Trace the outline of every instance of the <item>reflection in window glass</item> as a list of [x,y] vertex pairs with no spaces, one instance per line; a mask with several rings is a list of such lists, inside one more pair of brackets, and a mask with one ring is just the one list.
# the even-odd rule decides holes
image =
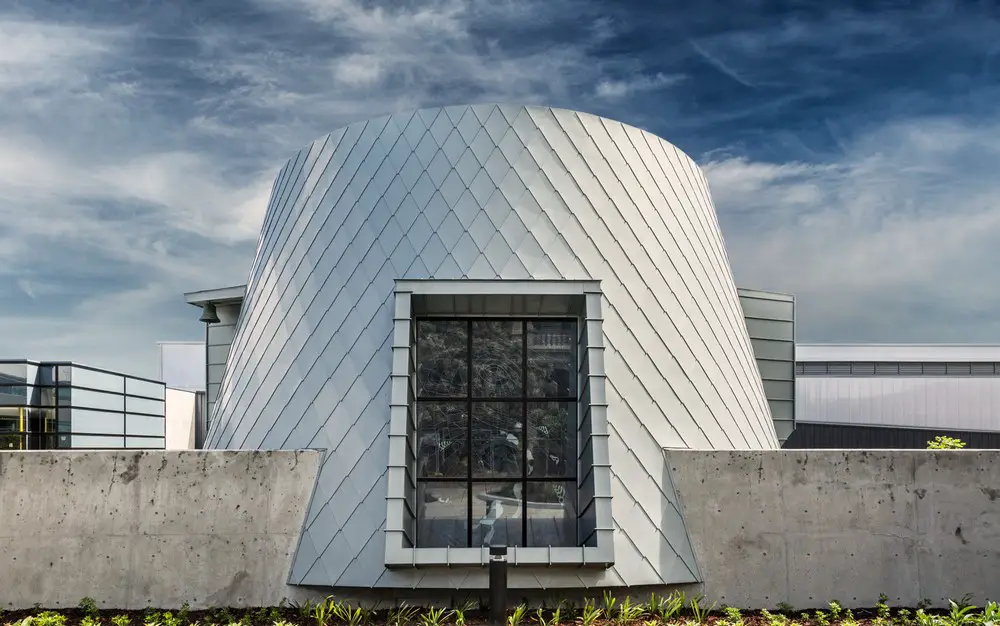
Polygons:
[[528,444],[529,460],[528,475],[534,477],[563,477],[574,476],[576,472],[576,458],[577,424],[576,403],[566,402],[528,403]]
[[522,474],[522,432],[523,407],[522,403],[506,402],[477,402],[473,404],[472,420],[473,478],[519,478]]
[[0,406],[18,406],[27,404],[27,386],[0,385]]
[[416,338],[416,394],[417,480],[416,547],[467,547],[500,543],[511,546],[578,546],[576,530],[577,322],[573,320],[476,319],[418,320]]
[[500,483],[473,483],[473,510],[472,514],[473,528],[473,545],[482,546],[496,545],[523,546],[522,535],[522,502],[523,482],[504,482]]
[[416,354],[417,395],[429,397],[462,397],[467,395],[468,368],[467,364],[468,344],[468,324],[460,321],[420,321],[417,325],[418,340]]
[[570,482],[527,482],[527,536],[529,545],[554,546],[576,545],[578,541],[577,533],[576,484],[575,480]]
[[441,477],[464,478],[467,474],[467,441],[468,423],[467,404],[460,402],[429,402],[418,404],[416,412],[417,458],[417,476],[422,477]]
[[468,535],[468,492],[466,483],[421,482],[417,490],[417,506],[418,510],[417,523],[417,545],[421,547],[467,547]]
[[553,321],[545,320],[528,322],[528,378],[529,396],[539,398],[576,398],[577,389],[576,324],[571,321]]
[[472,364],[473,396],[506,398],[522,396],[523,380],[523,323],[506,321],[475,321],[471,323],[472,335]]

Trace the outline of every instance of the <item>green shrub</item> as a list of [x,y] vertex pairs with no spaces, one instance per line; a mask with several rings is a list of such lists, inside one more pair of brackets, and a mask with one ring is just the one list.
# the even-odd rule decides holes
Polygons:
[[927,442],[927,449],[961,449],[965,447],[966,443],[957,438],[947,437],[949,436],[940,435]]

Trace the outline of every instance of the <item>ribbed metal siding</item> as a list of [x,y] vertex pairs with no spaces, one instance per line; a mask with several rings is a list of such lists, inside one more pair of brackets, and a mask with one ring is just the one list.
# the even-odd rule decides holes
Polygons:
[[813,423],[928,428],[952,428],[986,431],[1000,430],[1000,377],[952,376],[799,376],[796,381],[796,424],[807,422]]
[[745,321],[751,341],[755,358],[764,386],[765,393],[779,441],[785,441],[795,428],[795,318],[794,297],[789,295],[741,288],[737,290]]

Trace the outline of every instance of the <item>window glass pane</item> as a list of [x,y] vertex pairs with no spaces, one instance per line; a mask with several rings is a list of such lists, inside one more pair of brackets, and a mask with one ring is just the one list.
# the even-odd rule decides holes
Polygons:
[[528,477],[574,477],[576,472],[577,404],[570,402],[541,402],[528,404],[528,444],[529,448]]
[[577,359],[576,322],[571,320],[533,321],[528,323],[528,396],[533,398],[576,397],[577,389]]
[[55,406],[56,400],[56,394],[57,388],[53,387],[41,388],[35,387],[35,396],[39,405],[49,407]]
[[[87,369],[77,366],[71,366],[69,373],[69,379],[73,387],[83,387],[120,393],[124,393],[124,377],[121,375]],[[62,368],[60,368],[60,382],[64,381]]]
[[143,413],[160,416],[163,416],[165,411],[164,405],[164,401],[160,400],[155,400],[126,396],[125,401],[125,410],[129,412]]
[[8,385],[0,385],[0,406],[19,406],[28,404],[28,400],[27,387],[23,385],[18,386]]
[[435,482],[431,483],[423,482],[417,486],[417,547],[468,547],[468,486],[466,482],[456,483]]
[[0,384],[26,384],[27,363],[0,363]]
[[115,437],[105,436],[71,435],[71,447],[76,448],[90,448],[113,449],[119,449],[124,447],[124,437],[120,436]]
[[473,395],[483,397],[519,397],[523,395],[523,323],[507,321],[474,321],[472,325],[472,361]]
[[578,546],[576,523],[577,519],[576,504],[576,482],[527,482],[527,544],[531,546],[550,547]]
[[125,444],[127,448],[165,449],[165,439],[161,437],[125,437]]
[[165,420],[161,417],[154,417],[142,415],[137,415],[127,414],[124,420],[126,435],[164,436],[165,432]]
[[26,441],[24,437],[21,433],[27,430],[27,421],[22,417],[23,409],[18,407],[0,407],[0,450],[19,450],[25,448]]
[[81,409],[72,409],[70,422],[60,421],[58,427],[61,432],[68,432],[92,434],[124,434],[125,422],[124,416],[120,413],[115,413]]
[[468,353],[467,323],[460,321],[419,321],[417,341],[417,396],[444,397],[459,397],[467,395]]
[[37,433],[56,432],[57,426],[55,412],[53,409],[46,409],[30,408],[26,413],[28,428],[31,432]]
[[120,411],[124,410],[124,397],[116,394],[80,389],[72,389],[71,406],[75,407],[88,408],[116,411]]
[[518,482],[494,482],[492,483],[473,483],[473,502],[472,521],[473,527],[473,546],[497,545],[522,546],[522,500],[521,496],[523,484]]
[[165,395],[165,384],[132,378],[126,378],[126,393],[130,395],[140,396],[158,399],[164,399]]
[[473,404],[472,425],[473,478],[516,478],[522,476],[522,434],[523,404],[519,402],[478,402]]
[[463,478],[467,477],[467,439],[468,425],[467,404],[463,402],[418,402],[416,407],[417,453],[417,477],[442,477]]

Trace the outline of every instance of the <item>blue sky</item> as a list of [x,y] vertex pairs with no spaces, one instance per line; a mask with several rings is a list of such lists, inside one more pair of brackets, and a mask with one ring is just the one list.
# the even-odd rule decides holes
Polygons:
[[995,287],[1000,217],[1000,9],[987,2],[671,2],[572,0],[395,0],[208,0],[196,2],[0,0],[0,355],[68,359],[154,375],[157,340],[200,339],[197,311],[183,303],[183,291],[244,283],[271,182],[284,160],[308,142],[342,125],[374,115],[424,106],[492,101],[546,104],[594,112],[652,130],[691,154],[708,172],[738,284],[797,294],[800,341],[1000,341],[1000,290]]

